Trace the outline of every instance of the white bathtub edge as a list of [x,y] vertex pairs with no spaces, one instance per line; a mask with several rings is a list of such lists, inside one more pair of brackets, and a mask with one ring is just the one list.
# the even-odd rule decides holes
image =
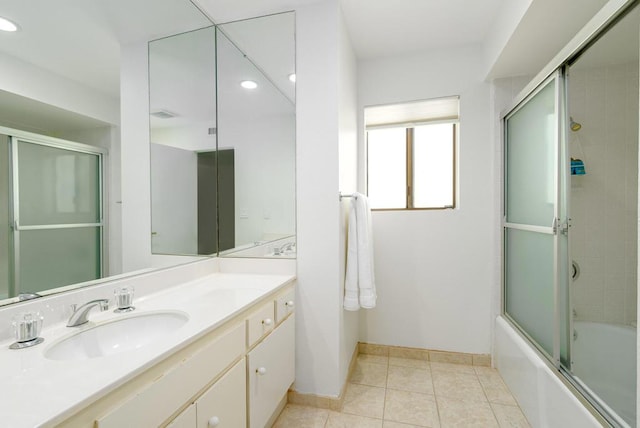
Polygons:
[[600,428],[602,425],[558,378],[540,357],[520,335],[502,316],[497,316],[495,330],[494,362],[497,369],[516,399],[532,427],[565,428],[571,426]]

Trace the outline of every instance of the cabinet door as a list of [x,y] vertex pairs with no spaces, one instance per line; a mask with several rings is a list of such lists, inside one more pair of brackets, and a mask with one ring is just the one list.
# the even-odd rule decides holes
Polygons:
[[238,363],[213,385],[196,401],[197,423],[197,428],[233,428],[246,427],[246,381],[245,360],[244,358]]
[[166,428],[194,428],[196,425],[196,408],[195,404],[191,404],[191,405],[176,417]]
[[295,314],[288,318],[248,354],[248,379],[249,391],[248,395],[249,403],[249,422],[251,428],[263,428],[294,381],[295,373]]

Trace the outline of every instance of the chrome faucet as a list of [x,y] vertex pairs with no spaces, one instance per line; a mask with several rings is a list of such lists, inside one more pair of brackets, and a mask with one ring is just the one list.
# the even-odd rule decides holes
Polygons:
[[295,243],[293,242],[287,242],[282,245],[282,246],[274,248],[274,255],[278,255],[283,254],[287,251],[294,251]]
[[66,327],[73,327],[82,325],[88,322],[87,316],[90,310],[94,307],[99,307],[100,311],[104,311],[108,310],[109,306],[109,299],[98,299],[88,302],[76,309],[75,309],[68,322]]

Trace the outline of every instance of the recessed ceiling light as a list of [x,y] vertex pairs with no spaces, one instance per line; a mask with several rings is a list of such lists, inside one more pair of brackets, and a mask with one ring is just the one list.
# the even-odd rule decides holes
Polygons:
[[296,81],[296,75],[297,74],[293,73],[288,76],[288,77],[291,82],[295,83]]
[[258,86],[256,82],[254,81],[249,80],[245,80],[240,83],[241,86],[246,89],[254,89]]
[[0,30],[3,31],[10,32],[14,32],[18,30],[18,26],[14,23],[6,18],[0,17]]

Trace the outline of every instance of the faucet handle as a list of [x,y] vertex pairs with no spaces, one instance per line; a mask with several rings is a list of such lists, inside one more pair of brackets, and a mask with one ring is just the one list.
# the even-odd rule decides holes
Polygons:
[[12,319],[12,325],[16,340],[16,342],[10,345],[10,349],[21,349],[33,346],[43,342],[45,340],[39,337],[41,330],[44,318],[39,312],[25,312],[19,314]]
[[115,289],[114,292],[117,307],[114,312],[118,313],[134,311],[135,307],[133,305],[133,300],[135,288],[130,284],[129,286],[125,286]]

